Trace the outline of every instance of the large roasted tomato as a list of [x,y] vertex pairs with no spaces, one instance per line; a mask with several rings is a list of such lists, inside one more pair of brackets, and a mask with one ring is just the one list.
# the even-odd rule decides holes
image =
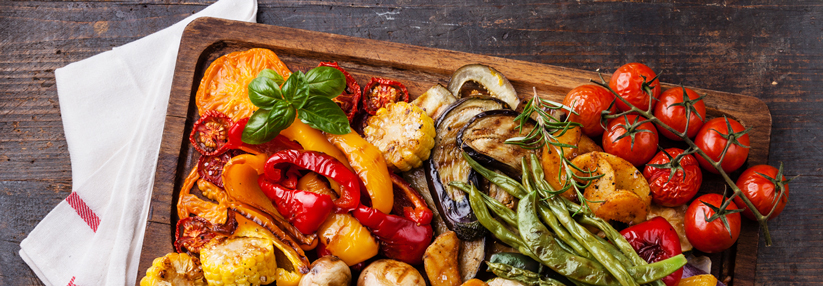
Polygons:
[[[661,90],[659,81],[655,72],[645,65],[640,63],[629,63],[620,67],[613,73],[609,83],[610,88],[623,98],[633,105],[642,110],[647,111],[651,110],[649,107],[652,95],[656,98],[660,97]],[[628,111],[630,107],[618,99],[616,102],[617,108],[623,111]],[[653,100],[650,105],[654,106],[655,102]]]
[[[575,88],[568,93],[562,104],[568,106],[578,114],[569,114],[569,121],[581,123],[584,134],[590,137],[600,136],[604,130],[601,124],[601,112],[609,109],[610,104],[615,100],[613,95],[605,88],[595,85],[583,85]],[[610,110],[610,114],[615,112],[615,108],[613,105]]]
[[[758,165],[745,170],[736,182],[737,186],[742,192],[753,204],[757,208],[759,213],[766,216],[774,206],[774,213],[768,218],[771,219],[780,214],[788,201],[788,184],[783,184],[785,191],[784,195],[778,200],[774,198],[779,194],[779,190],[775,185],[775,181],[783,183],[784,181],[782,174],[778,178],[778,169],[768,165]],[[745,209],[742,214],[751,220],[755,220],[754,214],[745,204],[741,198],[735,196],[734,203]]]
[[[681,157],[679,161],[671,162],[685,151],[678,148],[670,148],[659,152],[655,155],[644,169],[643,174],[649,183],[653,202],[666,207],[675,207],[686,203],[693,198],[699,189],[702,183],[702,172],[695,158],[689,154]],[[658,168],[651,165],[666,165],[671,168]],[[672,176],[672,170],[676,170],[674,174]]]
[[[728,118],[728,126],[724,117],[719,117],[708,121],[701,129],[694,141],[697,147],[704,151],[713,161],[719,161],[728,140],[724,137],[731,133],[737,133],[746,130],[740,123],[733,119]],[[749,152],[750,143],[748,134],[745,134],[736,140],[743,146],[735,144],[731,144],[721,164],[722,169],[727,173],[733,172],[742,166],[746,160]],[[700,156],[696,156],[701,167],[715,174],[719,173],[711,164]]]
[[248,85],[263,69],[272,69],[286,80],[292,73],[281,60],[271,51],[267,49],[254,48],[246,51],[235,52],[219,57],[206,70],[200,83],[196,96],[196,104],[201,115],[208,110],[217,110],[227,115],[235,121],[250,116],[258,108],[252,104],[248,95]]
[[[724,197],[719,194],[707,194],[699,197],[691,203],[686,212],[685,224],[686,235],[689,241],[694,247],[703,252],[710,253],[716,253],[724,250],[732,246],[738,238],[740,232],[741,222],[740,213],[735,213],[727,214],[726,219],[729,225],[728,231],[720,217],[710,222],[706,220],[716,213],[712,208],[718,208],[722,205]],[[727,210],[739,209],[734,202],[730,202]]]
[[654,155],[657,149],[657,145],[659,140],[657,130],[651,122],[642,122],[647,119],[637,115],[631,114],[612,119],[608,123],[606,130],[602,138],[602,143],[604,151],[622,158],[630,162],[635,166],[639,166],[649,161]]
[[[706,108],[703,100],[697,100],[701,97],[695,92],[690,89],[678,87],[667,90],[660,95],[659,99],[654,108],[654,116],[658,118],[661,122],[681,133],[685,131],[688,121],[688,130],[686,133],[689,138],[694,138],[706,120]],[[682,141],[682,139],[666,129],[659,128],[659,132],[664,136],[672,140]],[[686,119],[687,107],[691,110],[690,115],[688,120]]]

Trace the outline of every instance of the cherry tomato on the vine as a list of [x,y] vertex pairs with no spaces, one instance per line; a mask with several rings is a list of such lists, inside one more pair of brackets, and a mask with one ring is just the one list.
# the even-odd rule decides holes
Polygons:
[[[692,155],[688,154],[684,156],[677,162],[671,164],[671,160],[682,154],[684,150],[677,148],[669,148],[662,151],[658,152],[648,163],[643,172],[644,177],[648,180],[651,189],[652,199],[656,204],[667,207],[675,207],[686,203],[692,199],[699,189],[702,183],[702,172],[696,160]],[[672,168],[659,168],[652,166],[654,164],[668,164],[673,168],[681,167],[670,177]]]
[[[775,185],[773,181],[783,182],[784,179],[781,173],[780,178],[776,178],[778,174],[778,169],[768,165],[757,165],[745,170],[736,182],[737,186],[742,192],[753,204],[757,208],[758,212],[764,216],[768,214],[776,203],[777,205],[769,220],[780,214],[788,201],[788,184],[784,184],[785,192],[783,196],[781,196],[779,200],[775,200],[775,196],[779,195],[779,190]],[[752,211],[745,204],[741,198],[735,197],[734,202],[742,208],[744,208],[743,215],[752,220],[756,219]],[[767,175],[769,178],[764,177],[759,174]]]
[[[649,263],[652,263],[667,259],[682,253],[679,237],[673,226],[667,220],[662,217],[656,217],[642,223],[626,228],[620,232],[632,246],[639,256]],[[677,286],[681,278],[683,269],[681,268],[661,280],[668,286]]]
[[[640,63],[629,63],[620,67],[613,73],[609,83],[610,88],[616,92],[621,97],[625,99],[630,103],[640,109],[645,111],[649,111],[650,99],[652,107],[655,103],[651,98],[649,93],[656,98],[660,97],[661,90],[659,81],[656,74],[652,69],[645,65]],[[617,108],[623,111],[628,111],[630,107],[618,99],[616,102]]]
[[[719,161],[728,140],[724,137],[731,133],[737,133],[746,130],[740,123],[733,119],[728,118],[728,126],[724,117],[719,117],[710,120],[704,124],[694,141],[697,147],[707,154],[713,161]],[[745,134],[736,139],[742,146],[732,143],[729,147],[727,152],[721,163],[721,166],[725,173],[730,173],[736,170],[742,166],[748,157],[750,143],[748,134]],[[696,156],[701,167],[710,172],[717,174],[720,173],[711,164],[700,156]]]
[[[707,120],[705,103],[701,100],[696,100],[701,97],[695,92],[687,88],[676,87],[667,90],[660,95],[659,99],[654,108],[654,116],[658,118],[661,122],[681,133],[685,131],[687,122],[688,122],[688,131],[686,133],[689,138],[694,138],[700,129]],[[658,128],[660,134],[672,140],[682,141],[683,139],[663,128]],[[686,118],[687,109],[682,105],[688,105],[691,111],[688,121]],[[684,88],[687,98],[688,103],[684,103]]]
[[[569,117],[569,121],[576,122],[583,124],[582,130],[586,136],[593,137],[600,136],[604,130],[601,124],[601,112],[609,109],[610,104],[615,100],[613,95],[605,88],[595,85],[583,85],[575,88],[569,92],[563,100],[563,104],[573,109],[577,114],[570,113]],[[613,105],[610,110],[610,114],[614,113],[616,109]]]
[[[634,114],[630,114],[616,118],[610,120],[602,137],[602,143],[604,151],[622,158],[637,166],[644,164],[650,160],[657,150],[657,145],[659,140],[657,130],[651,122],[644,122],[646,118]],[[632,136],[630,132],[635,132]]]
[[[722,204],[723,196],[719,194],[706,194],[695,199],[689,206],[686,212],[684,224],[687,238],[692,245],[697,249],[703,252],[710,253],[716,253],[724,250],[732,246],[738,238],[740,232],[741,222],[740,213],[735,213],[727,214],[726,219],[729,225],[728,231],[720,217],[710,222],[706,220],[716,213],[712,208],[719,208]],[[727,210],[739,209],[734,202],[730,202]]]

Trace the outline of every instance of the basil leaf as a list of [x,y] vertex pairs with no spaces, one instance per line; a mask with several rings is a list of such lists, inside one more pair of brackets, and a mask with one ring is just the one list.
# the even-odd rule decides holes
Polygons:
[[265,143],[273,139],[284,129],[291,125],[295,118],[295,109],[289,103],[284,100],[276,100],[274,106],[271,110],[259,109],[253,113],[246,126],[241,137],[243,142],[250,144],[260,144]]
[[329,133],[341,135],[351,132],[348,119],[340,107],[330,99],[325,97],[313,96],[308,100],[303,108],[299,110],[298,115],[301,121],[316,129]]
[[262,109],[271,109],[274,105],[276,100],[283,100],[279,86],[272,80],[266,77],[257,77],[249,83],[248,88],[249,99],[254,105]]
[[[301,91],[301,89],[307,89],[305,82],[305,76],[301,71],[297,71],[290,76],[285,82],[282,87],[283,98],[290,102],[297,108],[301,108],[305,101],[307,97],[306,92]],[[296,97],[298,102],[294,102]]]
[[283,77],[279,74],[271,69],[264,69],[264,70],[259,73],[258,73],[257,77],[265,77],[270,79],[275,82],[278,86],[282,85],[285,81]]
[[346,84],[346,79],[343,73],[335,68],[323,66],[324,67],[317,67],[311,70],[306,73],[306,82],[312,96],[320,96],[328,98],[333,98],[341,94],[345,90]]

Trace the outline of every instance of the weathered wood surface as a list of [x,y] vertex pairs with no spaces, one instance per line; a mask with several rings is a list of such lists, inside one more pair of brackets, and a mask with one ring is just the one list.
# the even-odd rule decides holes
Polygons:
[[[445,1],[423,3],[395,2],[260,2],[258,21],[262,23],[488,55],[587,70],[602,68],[609,71],[628,61],[644,62],[662,73],[662,81],[758,97],[767,103],[773,117],[769,165],[785,162],[787,175],[803,175],[792,186],[792,200],[782,215],[769,223],[776,245],[766,248],[761,240],[758,250],[755,282],[760,285],[823,283],[823,242],[820,238],[823,221],[817,204],[823,197],[817,190],[822,185],[819,160],[823,159],[818,138],[823,135],[820,125],[823,52],[821,44],[823,5],[817,1],[726,1],[715,3],[700,1],[672,3],[561,2],[548,4]],[[71,189],[70,163],[63,133],[53,74],[54,69],[128,42],[169,25],[202,8],[209,3],[153,1],[135,2],[4,2],[0,3],[0,169],[0,285],[40,284],[18,255],[20,241]]]

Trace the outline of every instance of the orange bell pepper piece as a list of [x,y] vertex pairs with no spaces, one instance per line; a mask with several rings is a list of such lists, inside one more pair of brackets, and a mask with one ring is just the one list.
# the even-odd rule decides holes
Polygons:
[[323,224],[319,227],[318,232],[320,238],[320,242],[325,248],[325,250],[338,257],[350,266],[357,264],[377,255],[379,247],[375,239],[366,227],[349,214],[331,214]]
[[326,139],[343,152],[354,170],[363,182],[371,199],[372,208],[376,209],[386,214],[391,212],[394,201],[393,187],[386,162],[380,150],[364,139],[353,131],[344,135],[326,134]]

